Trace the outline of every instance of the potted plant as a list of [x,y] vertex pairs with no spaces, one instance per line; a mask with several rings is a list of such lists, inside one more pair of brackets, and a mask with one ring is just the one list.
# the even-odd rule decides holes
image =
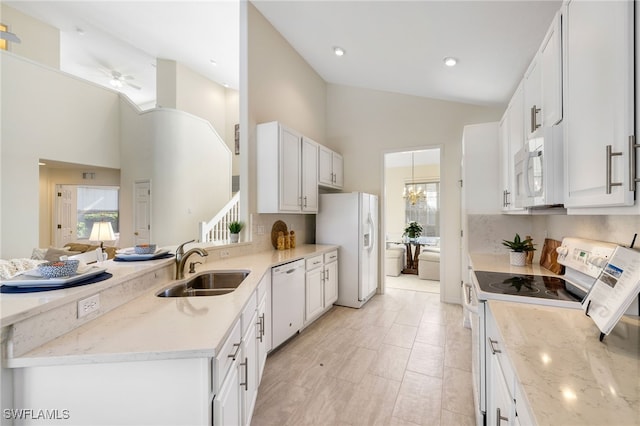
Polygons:
[[507,247],[511,248],[510,257],[510,264],[516,266],[524,266],[526,263],[527,252],[533,251],[535,250],[534,245],[531,238],[525,238],[523,241],[517,232],[513,241],[503,240],[502,244]]
[[233,243],[237,243],[239,240],[239,234],[242,229],[244,225],[242,222],[237,221],[233,221],[228,224],[228,228],[230,232],[230,242]]
[[410,240],[413,240],[419,237],[420,237],[421,233],[423,230],[422,226],[417,222],[413,221],[412,221],[405,228],[403,236],[407,236]]

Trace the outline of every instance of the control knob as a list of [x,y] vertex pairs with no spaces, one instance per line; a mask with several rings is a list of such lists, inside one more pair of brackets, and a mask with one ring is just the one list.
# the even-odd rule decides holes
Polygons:
[[560,257],[564,258],[569,252],[569,251],[568,247],[564,246],[561,246],[556,248],[556,251]]

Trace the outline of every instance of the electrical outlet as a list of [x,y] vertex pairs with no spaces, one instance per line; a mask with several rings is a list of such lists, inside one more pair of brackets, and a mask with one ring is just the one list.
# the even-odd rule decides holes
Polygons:
[[230,254],[228,250],[221,250],[220,253],[220,258],[226,258],[230,256]]
[[99,293],[89,297],[85,299],[78,301],[77,309],[78,315],[77,313],[79,319],[93,312],[98,310],[100,308],[100,304]]

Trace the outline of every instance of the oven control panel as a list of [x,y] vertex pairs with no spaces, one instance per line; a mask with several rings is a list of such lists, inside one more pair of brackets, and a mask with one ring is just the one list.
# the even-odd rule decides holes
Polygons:
[[558,262],[566,267],[580,272],[594,278],[598,276],[617,246],[617,244],[600,241],[569,237],[565,237],[562,242],[562,245],[556,249],[558,256]]

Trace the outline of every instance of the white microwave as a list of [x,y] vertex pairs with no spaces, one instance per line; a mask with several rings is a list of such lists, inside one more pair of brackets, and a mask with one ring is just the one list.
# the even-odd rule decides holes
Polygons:
[[533,137],[528,140],[521,150],[516,153],[514,158],[515,176],[515,207],[525,207],[556,206],[564,203],[563,151],[562,142],[562,124],[554,126],[541,128]]

